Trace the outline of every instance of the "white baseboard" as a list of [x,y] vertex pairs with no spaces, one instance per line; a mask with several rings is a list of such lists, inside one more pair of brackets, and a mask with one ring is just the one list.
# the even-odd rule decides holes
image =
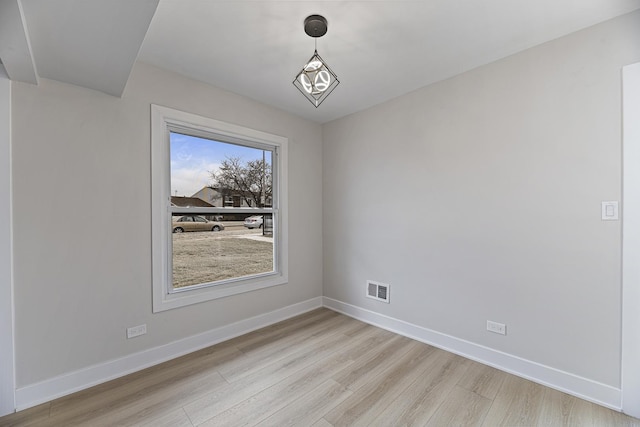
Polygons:
[[534,362],[480,345],[419,326],[330,298],[323,296],[323,306],[330,309],[373,325],[416,340],[515,375],[615,410],[621,411],[621,390],[617,388]]
[[362,321],[445,350],[575,396],[618,411],[621,411],[621,390],[604,384],[480,345],[441,333],[333,299],[326,297],[318,297],[170,343],[93,366],[16,389],[16,410],[22,410],[146,368],[201,349],[323,306]]
[[150,349],[52,378],[41,382],[16,389],[16,410],[22,410],[93,386],[146,368],[230,339],[312,310],[322,306],[322,297],[318,297],[247,319],[243,320],[161,346]]

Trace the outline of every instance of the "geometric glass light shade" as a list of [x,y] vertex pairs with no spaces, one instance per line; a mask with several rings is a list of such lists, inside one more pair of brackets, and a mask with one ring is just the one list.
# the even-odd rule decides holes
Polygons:
[[317,108],[335,88],[340,83],[336,75],[319,55],[316,50],[313,55],[294,79],[293,83],[308,100]]
[[[293,83],[308,100],[317,108],[339,83],[336,75],[319,55],[317,51],[317,40],[316,42],[316,49],[313,56],[307,62],[296,76]],[[328,29],[328,23],[325,17],[315,14],[307,17],[304,21],[304,30],[306,34],[316,40],[326,34]]]

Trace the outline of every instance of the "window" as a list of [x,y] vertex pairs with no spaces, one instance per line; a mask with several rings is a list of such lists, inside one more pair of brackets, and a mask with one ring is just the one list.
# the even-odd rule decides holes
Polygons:
[[287,260],[287,139],[282,137],[159,106],[151,105],[152,196],[153,308],[156,312],[285,283],[288,275]]

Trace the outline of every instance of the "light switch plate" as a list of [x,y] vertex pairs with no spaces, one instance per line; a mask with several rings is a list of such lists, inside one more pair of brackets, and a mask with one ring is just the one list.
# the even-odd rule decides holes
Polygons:
[[602,201],[602,220],[610,221],[611,220],[619,220],[619,205],[618,201]]

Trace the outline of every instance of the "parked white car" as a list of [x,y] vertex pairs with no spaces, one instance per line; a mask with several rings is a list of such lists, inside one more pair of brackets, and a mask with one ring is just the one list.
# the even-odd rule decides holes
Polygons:
[[252,216],[245,218],[244,225],[246,227],[250,229],[257,228],[262,228],[263,226],[263,216],[261,215],[254,215],[256,216]]

